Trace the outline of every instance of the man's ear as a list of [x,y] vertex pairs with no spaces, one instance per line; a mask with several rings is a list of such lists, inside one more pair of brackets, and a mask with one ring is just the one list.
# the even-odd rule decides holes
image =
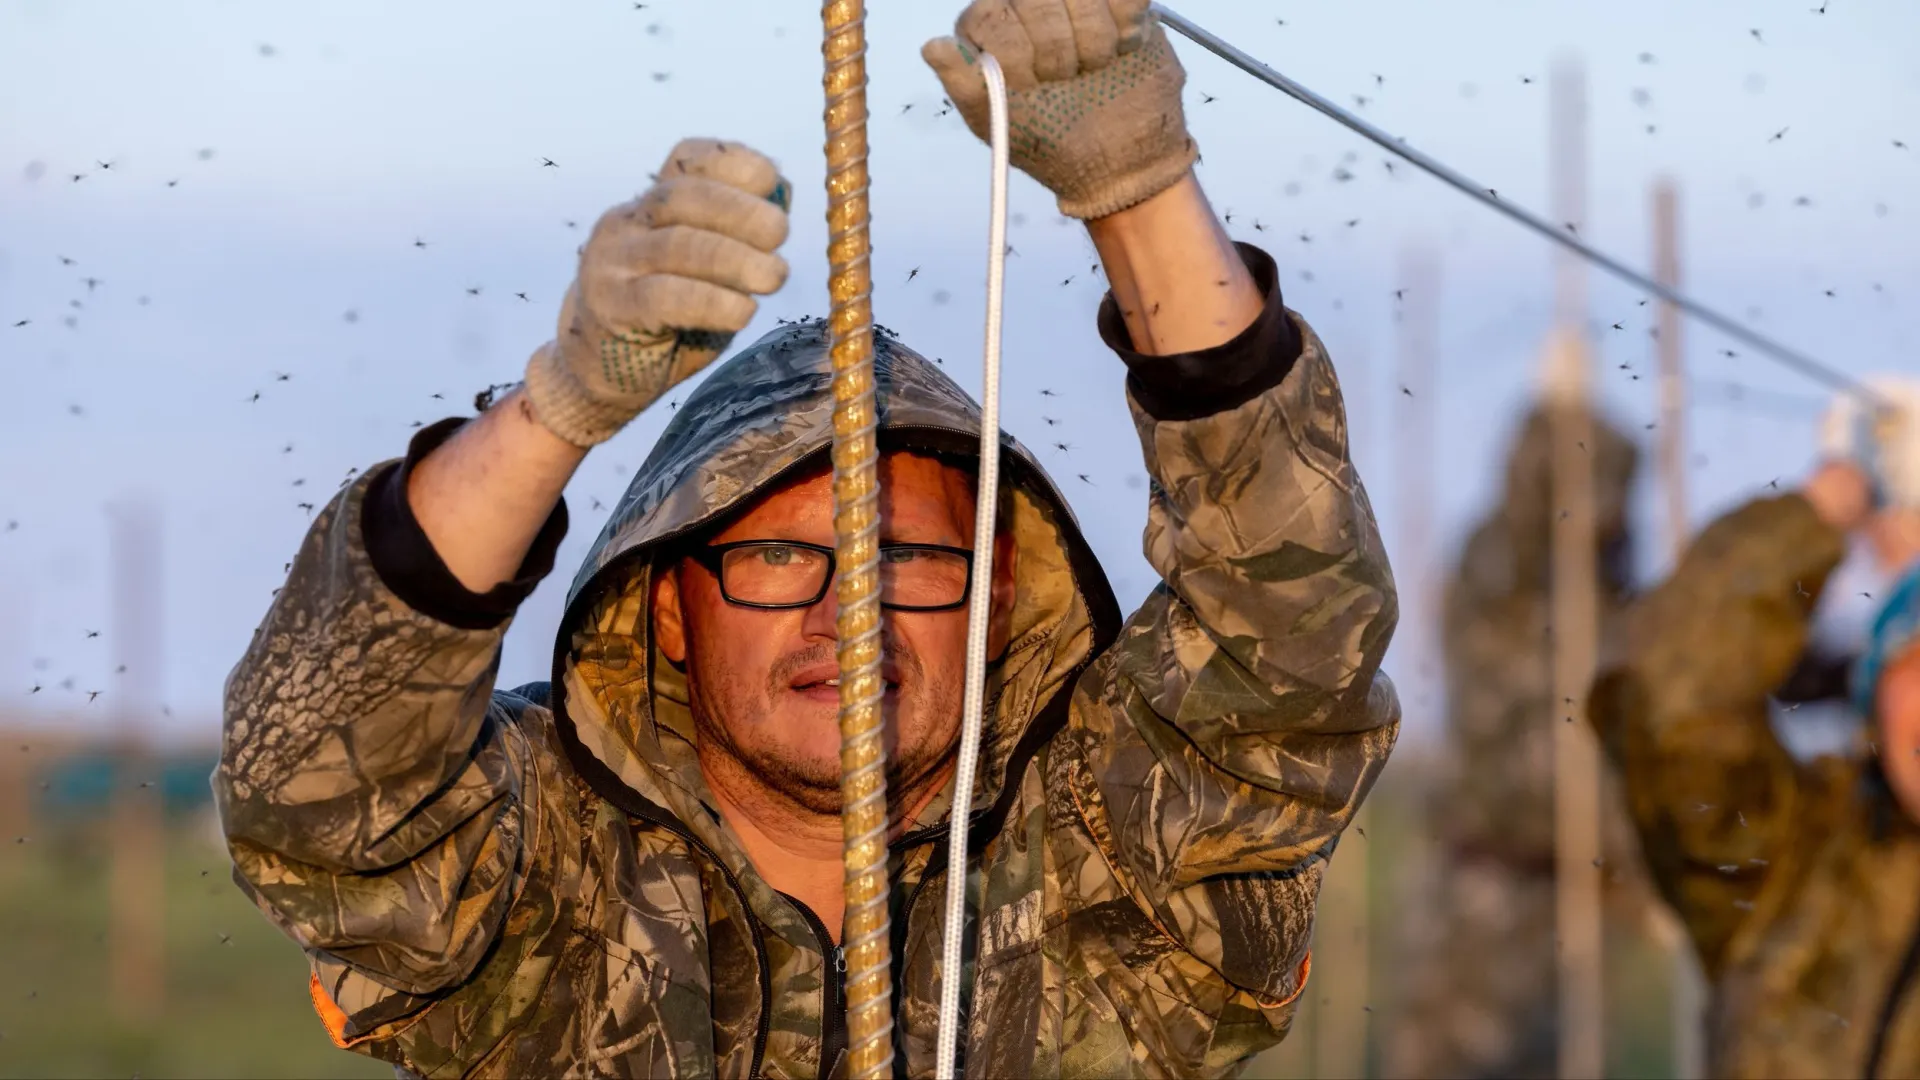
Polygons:
[[987,655],[991,659],[998,660],[1003,656],[1008,646],[1011,634],[1011,619],[1016,599],[1017,544],[1010,530],[997,534],[994,541],[992,585]]
[[687,637],[679,587],[677,563],[655,564],[652,571],[651,594],[651,610],[655,642],[668,660],[677,665],[685,664],[687,652]]

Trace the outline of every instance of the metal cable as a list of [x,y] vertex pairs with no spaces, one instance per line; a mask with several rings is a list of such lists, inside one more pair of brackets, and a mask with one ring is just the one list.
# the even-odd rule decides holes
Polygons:
[[1280,73],[1157,2],[1150,8],[1162,22],[1213,53],[1472,198],[1575,253],[1630,284],[1669,303],[1697,319],[1759,351],[1764,356],[1832,388],[1852,393],[1885,409],[1888,404],[1877,394],[1846,374],[1760,334],[1594,248],[1566,230],[1554,226],[1533,213],[1498,198],[1486,188]]

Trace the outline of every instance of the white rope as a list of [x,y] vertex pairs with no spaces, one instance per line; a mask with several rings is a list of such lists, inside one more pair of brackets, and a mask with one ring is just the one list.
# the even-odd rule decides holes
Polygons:
[[936,1068],[937,1078],[954,1078],[959,1033],[968,874],[968,827],[984,719],[988,635],[991,606],[1000,451],[999,386],[1007,220],[1008,148],[1008,110],[1005,80],[996,59],[982,52],[981,65],[990,103],[991,193],[980,444],[963,715],[951,813]]

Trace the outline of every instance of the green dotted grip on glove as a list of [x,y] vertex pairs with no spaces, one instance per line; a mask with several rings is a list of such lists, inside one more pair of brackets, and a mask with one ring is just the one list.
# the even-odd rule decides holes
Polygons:
[[[1178,182],[1198,159],[1198,150],[1188,133],[1180,98],[1186,75],[1163,31],[1143,8],[1139,46],[1119,53],[1106,65],[1065,79],[1047,80],[1009,92],[1011,164],[1054,192],[1062,214],[1081,219],[1099,218],[1137,204]],[[956,80],[947,87],[951,99],[977,137],[987,138],[986,100]],[[955,54],[971,69],[979,64],[980,47],[958,35],[950,39]],[[954,77],[951,70],[942,73],[943,81]]]
[[[589,386],[565,361],[554,341],[539,349],[529,363],[525,383],[537,419],[552,432],[576,446],[591,447],[611,437],[677,383],[700,370],[727,348],[735,335],[729,330],[664,328],[654,333],[616,333],[603,331],[598,350],[598,387]],[[785,211],[790,208],[792,187],[782,176],[765,198]]]

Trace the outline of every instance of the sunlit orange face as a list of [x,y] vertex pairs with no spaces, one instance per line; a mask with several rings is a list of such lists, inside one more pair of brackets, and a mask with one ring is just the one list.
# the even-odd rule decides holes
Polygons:
[[[702,757],[719,753],[811,811],[830,814],[840,809],[836,602],[831,588],[812,606],[766,611],[729,602],[714,571],[691,557],[657,578],[653,606],[656,637],[665,656],[686,667]],[[882,674],[890,782],[904,788],[940,769],[957,744],[964,683],[967,610],[962,606],[948,611],[886,611]],[[975,477],[932,457],[895,451],[881,457],[881,543],[972,547]],[[779,540],[833,547],[831,476],[823,468],[790,481],[765,496],[707,542],[714,545],[753,540]],[[991,656],[1004,651],[1013,599],[1014,545],[1005,533],[995,545]]]
[[1920,823],[1920,645],[1909,649],[1882,673],[1876,701],[1876,719],[1883,770],[1898,801],[1910,818]]

